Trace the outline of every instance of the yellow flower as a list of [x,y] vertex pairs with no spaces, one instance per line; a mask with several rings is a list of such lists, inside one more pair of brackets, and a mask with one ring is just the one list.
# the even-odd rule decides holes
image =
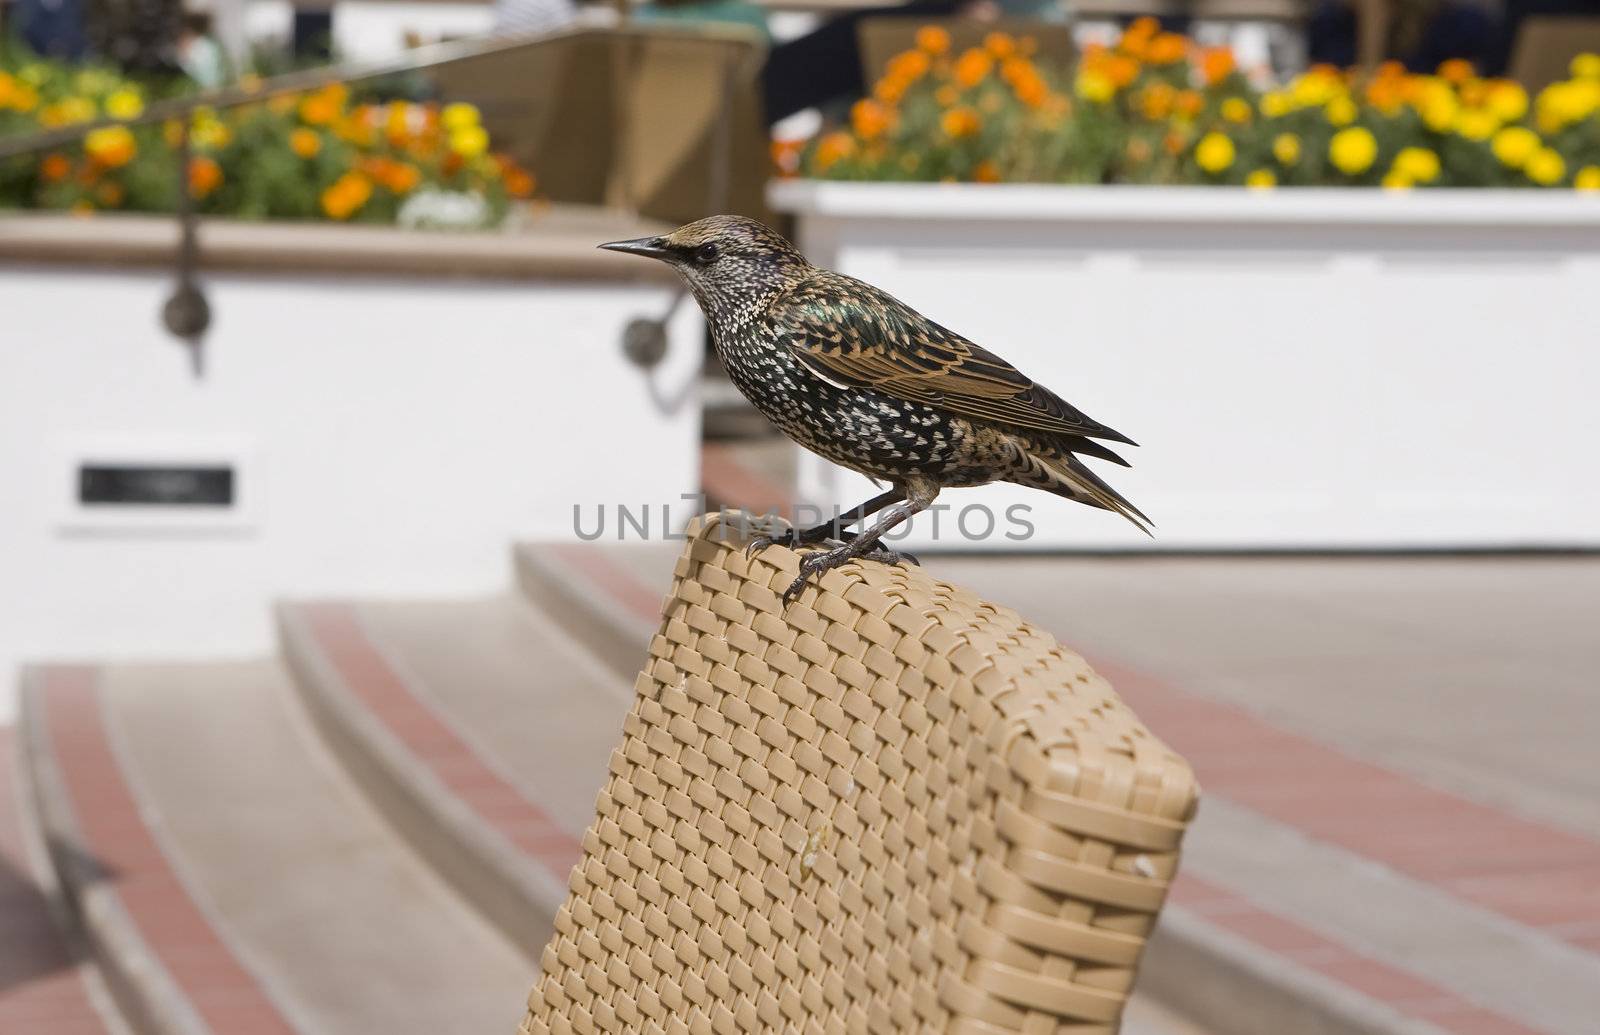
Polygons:
[[1422,183],[1432,182],[1440,175],[1441,164],[1437,154],[1427,148],[1412,146],[1401,150],[1394,160],[1392,171],[1404,174],[1411,182]]
[[85,138],[85,150],[96,163],[107,168],[117,168],[127,164],[137,155],[136,143],[130,131],[124,126],[111,126],[90,131]]
[[1244,123],[1249,122],[1253,114],[1253,108],[1247,100],[1239,97],[1230,97],[1223,101],[1220,107],[1220,112],[1225,120],[1235,123]]
[[1354,101],[1347,94],[1340,94],[1329,101],[1325,107],[1325,115],[1330,124],[1336,126],[1346,126],[1355,121],[1359,111]]
[[1329,143],[1329,156],[1334,166],[1346,175],[1355,176],[1369,169],[1377,157],[1377,143],[1372,133],[1364,127],[1349,127],[1334,134]]
[[1600,79],[1600,54],[1586,52],[1575,56],[1570,63],[1570,72],[1574,79]]
[[1506,167],[1521,169],[1540,147],[1541,142],[1537,134],[1524,127],[1508,127],[1494,134],[1491,145],[1494,154]]
[[1536,121],[1541,131],[1552,134],[1567,125],[1584,120],[1600,109],[1600,79],[1576,79],[1571,81],[1553,83],[1540,92],[1536,102]]
[[226,147],[233,138],[232,130],[224,123],[212,116],[198,118],[191,131],[191,138],[197,147],[208,150],[219,150]]
[[125,120],[136,118],[143,113],[144,103],[138,92],[129,88],[124,88],[111,93],[104,101],[105,112],[113,118]]
[[1292,133],[1280,133],[1273,141],[1272,148],[1274,156],[1281,164],[1288,166],[1296,164],[1300,156],[1301,150],[1301,143],[1299,137]]
[[246,94],[254,94],[260,91],[263,85],[263,80],[260,75],[253,73],[245,73],[238,81],[239,86]]
[[481,125],[472,125],[459,128],[451,132],[449,138],[449,146],[452,151],[463,158],[469,159],[479,157],[487,151],[489,141],[487,132]]
[[463,102],[456,102],[445,106],[440,113],[440,121],[446,130],[453,133],[462,129],[474,127],[480,125],[481,117],[479,111],[474,105]]
[[1503,122],[1514,122],[1523,118],[1527,113],[1529,106],[1529,100],[1526,90],[1517,82],[1509,80],[1498,80],[1491,85],[1486,100],[1486,107]]
[[1288,94],[1282,91],[1270,91],[1262,96],[1260,103],[1262,113],[1271,119],[1283,116],[1293,110],[1295,106],[1294,102]]
[[1115,94],[1115,85],[1109,77],[1093,69],[1083,69],[1078,73],[1075,84],[1076,93],[1083,99],[1096,103],[1104,103],[1110,101]]
[[1223,172],[1233,164],[1236,156],[1236,149],[1233,141],[1226,135],[1213,131],[1203,136],[1195,148],[1195,161],[1206,173],[1217,174]]
[[303,159],[312,159],[321,151],[322,143],[320,135],[313,130],[303,127],[298,127],[290,133],[289,140],[290,149],[294,154]]
[[1576,190],[1586,192],[1600,192],[1600,166],[1590,165],[1580,169],[1575,176],[1573,185]]
[[1557,184],[1564,178],[1566,170],[1565,162],[1559,153],[1548,147],[1541,147],[1528,158],[1524,170],[1529,179],[1542,186],[1552,186]]
[[1382,187],[1387,190],[1409,190],[1413,185],[1414,181],[1402,171],[1398,169],[1391,169],[1383,178],[1381,182]]
[[1277,176],[1271,169],[1259,168],[1251,172],[1246,176],[1245,185],[1253,189],[1270,189],[1277,184]]
[[1489,139],[1499,127],[1499,122],[1490,111],[1479,109],[1468,109],[1461,111],[1455,125],[1456,133],[1469,140],[1481,141]]
[[1343,89],[1343,85],[1336,73],[1329,69],[1319,66],[1296,78],[1289,86],[1290,93],[1296,103],[1303,107],[1324,105]]

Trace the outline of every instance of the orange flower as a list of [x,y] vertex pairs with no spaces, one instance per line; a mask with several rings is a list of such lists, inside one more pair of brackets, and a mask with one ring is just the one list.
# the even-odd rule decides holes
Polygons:
[[107,208],[117,208],[122,204],[126,196],[125,190],[119,183],[108,181],[100,185],[95,192],[95,200],[100,207]]
[[64,180],[70,175],[72,168],[72,163],[65,155],[58,153],[52,153],[45,156],[40,162],[39,171],[40,176],[47,182],[60,182]]
[[996,183],[1001,181],[1001,174],[997,165],[991,160],[985,159],[973,171],[973,181],[981,183]]
[[1042,108],[1049,95],[1049,89],[1042,78],[1036,75],[1015,84],[1013,88],[1017,97],[1023,104],[1032,109]]
[[303,127],[298,127],[289,134],[289,145],[292,152],[302,159],[312,159],[321,151],[322,144],[320,135],[313,130]]
[[1176,33],[1162,33],[1152,40],[1146,52],[1146,58],[1150,63],[1160,65],[1174,64],[1184,59],[1188,52],[1188,42],[1186,38]]
[[975,86],[989,75],[993,67],[993,60],[988,53],[979,49],[973,48],[964,52],[955,64],[954,77],[960,87],[969,88]]
[[947,108],[956,104],[959,98],[959,93],[954,86],[945,85],[940,87],[935,94],[935,100],[942,107]]
[[1169,155],[1175,156],[1187,149],[1187,138],[1180,132],[1174,130],[1168,132],[1163,139],[1163,147]]
[[927,73],[932,65],[927,54],[920,50],[910,50],[898,54],[889,61],[886,67],[886,77],[898,78],[909,82],[914,81]]
[[860,99],[851,107],[851,123],[854,130],[861,139],[867,141],[876,139],[884,134],[891,125],[891,115],[880,103],[870,99]]
[[1207,48],[1202,55],[1201,65],[1202,77],[1206,85],[1215,86],[1232,73],[1235,67],[1235,61],[1231,49],[1224,47]]
[[1474,65],[1467,59],[1455,58],[1444,61],[1438,68],[1438,75],[1447,81],[1458,85],[1472,78],[1474,74]]
[[924,26],[917,31],[915,38],[917,48],[928,55],[937,56],[947,53],[951,45],[951,39],[947,30],[938,26]]
[[814,156],[818,171],[825,171],[840,160],[850,157],[855,152],[855,140],[848,132],[836,131],[825,135],[819,142]]
[[188,171],[188,183],[191,194],[200,198],[206,197],[219,187],[223,178],[221,167],[213,158],[203,156],[191,159]]
[[805,141],[796,139],[791,140],[773,139],[770,145],[770,152],[772,163],[780,176],[791,177],[798,175],[801,155]]
[[982,126],[981,118],[975,110],[968,106],[960,106],[945,112],[941,118],[941,127],[945,134],[953,139],[959,139],[976,134]]
[[1139,70],[1138,62],[1128,57],[1120,55],[1114,55],[1106,61],[1104,70],[1106,75],[1119,90],[1127,87],[1137,78]]
[[1146,57],[1149,46],[1159,31],[1159,23],[1154,17],[1143,16],[1134,20],[1125,31],[1119,43],[1119,49],[1130,56],[1142,59]]
[[513,166],[504,173],[504,181],[507,191],[512,197],[521,198],[527,198],[533,194],[536,184],[534,177],[529,173],[519,167]]
[[1174,100],[1174,108],[1180,116],[1191,119],[1197,116],[1203,108],[1204,102],[1200,94],[1192,90],[1183,90],[1178,92]]
[[1011,56],[1016,52],[1017,47],[1015,39],[1004,32],[989,32],[984,38],[983,47],[991,56],[998,60],[1002,60]]
[[348,172],[323,192],[320,199],[323,210],[329,217],[338,220],[348,219],[370,199],[372,191],[371,182],[359,172]]
[[1032,62],[1020,57],[1008,57],[1001,62],[1000,69],[1000,78],[1008,84],[1015,86],[1018,81],[1038,74]]
[[1393,76],[1380,75],[1367,83],[1365,91],[1367,102],[1385,114],[1391,115],[1398,111],[1404,101],[1404,87],[1401,80]]
[[324,90],[303,99],[299,107],[299,114],[302,121],[310,126],[326,126],[332,124],[340,115],[340,106],[335,99]]
[[898,104],[903,97],[908,85],[904,79],[886,76],[874,86],[873,95],[876,100],[885,105],[892,106]]
[[1152,121],[1160,121],[1166,119],[1173,111],[1177,90],[1167,82],[1157,81],[1150,84],[1140,95],[1140,107],[1144,117]]
[[421,181],[421,174],[417,167],[405,162],[391,162],[388,168],[384,184],[390,192],[400,195],[409,194],[419,186]]

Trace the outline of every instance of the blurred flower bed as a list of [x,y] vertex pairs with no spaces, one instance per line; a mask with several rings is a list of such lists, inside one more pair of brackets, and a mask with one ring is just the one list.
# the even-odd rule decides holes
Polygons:
[[[200,212],[249,219],[313,219],[380,224],[439,225],[438,212],[457,212],[455,225],[496,225],[514,200],[531,197],[536,186],[531,173],[494,151],[476,109],[466,104],[371,103],[355,101],[346,86],[335,84],[305,94],[281,94],[225,110],[198,109],[191,123],[192,158],[186,176]],[[0,162],[0,207],[58,209],[84,213],[106,210],[168,212],[176,206],[180,123],[175,120],[147,125],[103,127],[87,131],[81,145]],[[107,118],[137,119],[152,99],[150,88],[104,68],[66,65],[42,60],[8,60],[0,53],[0,135],[20,134]]]
[[1391,63],[1367,77],[1319,65],[1286,84],[1257,83],[1237,69],[1228,50],[1198,48],[1185,37],[1159,31],[1153,18],[1135,21],[1112,47],[1089,47],[1073,68],[1054,70],[1034,61],[1031,40],[990,33],[982,46],[953,54],[948,33],[931,26],[919,31],[916,47],[893,58],[871,94],[852,105],[848,124],[804,142],[773,145],[780,172],[828,179],[905,181],[1278,185],[1421,187],[1567,187],[1600,192],[1600,55],[1586,54],[1572,61],[1572,77],[1531,96],[1514,81],[1479,78],[1466,62],[1448,62],[1433,75],[1415,75]]

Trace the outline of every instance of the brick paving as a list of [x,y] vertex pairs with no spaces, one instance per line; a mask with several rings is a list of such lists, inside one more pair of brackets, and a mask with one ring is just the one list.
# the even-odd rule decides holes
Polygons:
[[38,1032],[53,1035],[106,1035],[110,1031],[92,1003],[80,967],[38,884],[33,880],[23,838],[21,792],[17,779],[16,734],[11,727],[0,727],[0,916],[5,920],[0,925],[0,1032]]

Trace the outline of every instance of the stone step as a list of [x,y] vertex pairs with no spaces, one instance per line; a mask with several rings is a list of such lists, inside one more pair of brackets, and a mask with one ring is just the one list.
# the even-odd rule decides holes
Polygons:
[[284,670],[274,661],[223,664],[40,667],[25,673],[21,738],[44,838],[85,937],[105,966],[117,1003],[145,1035],[255,1035],[294,1032],[339,1035],[379,1032],[477,1033],[514,1030],[536,966],[432,871],[367,802],[314,732]]
[[97,968],[90,961],[81,941],[71,937],[69,926],[43,857],[44,851],[33,816],[26,776],[17,757],[17,738],[14,728],[0,726],[0,918],[0,1032],[47,1032],[51,1035],[121,1035],[128,1029],[109,1000]]
[[[938,573],[987,590],[1067,641],[1093,634],[1094,661],[1158,733],[1190,758],[1208,794],[1186,844],[1184,870],[1148,956],[1140,987],[1166,1005],[1231,1035],[1276,1035],[1288,1031],[1354,1035],[1583,1035],[1600,1013],[1600,957],[1593,923],[1600,840],[1450,793],[1293,731],[1230,703],[1178,688],[1121,661],[1149,648],[1153,618],[1166,633],[1156,649],[1218,650],[1218,641],[1202,644],[1184,630],[1216,629],[1219,594],[1229,593],[1239,565],[1206,559],[1124,560],[1030,557],[936,562]],[[528,596],[584,631],[622,675],[632,669],[650,635],[652,586],[660,586],[665,546],[594,543],[562,546],[524,545],[517,550],[519,580]],[[1258,594],[1263,629],[1304,610],[1279,594]],[[1256,561],[1243,580],[1274,582],[1266,567],[1284,565],[1279,587],[1295,585],[1294,561]],[[1316,677],[1335,679],[1336,657]],[[1513,864],[1509,872],[1492,872],[1498,859]],[[1255,597],[1236,592],[1238,608]]]

